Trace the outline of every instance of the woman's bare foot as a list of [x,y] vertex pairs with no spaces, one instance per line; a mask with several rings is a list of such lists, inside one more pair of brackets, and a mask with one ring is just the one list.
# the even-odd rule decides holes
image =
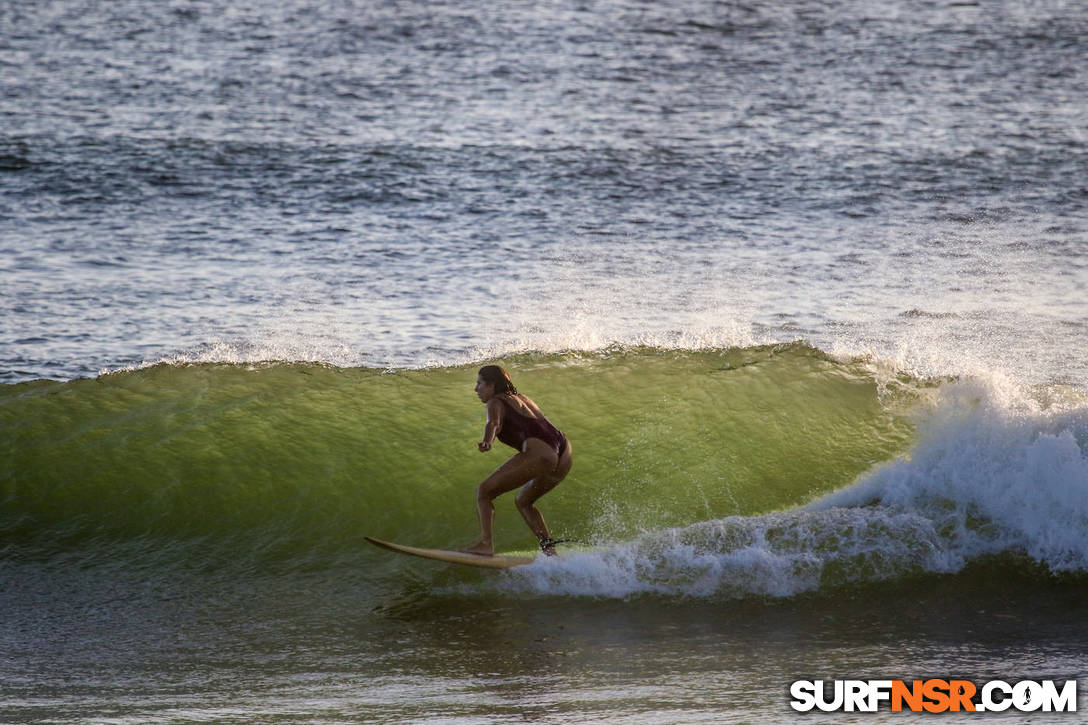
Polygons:
[[494,554],[493,546],[484,542],[478,542],[470,546],[458,549],[459,552],[474,554],[484,556],[493,556]]

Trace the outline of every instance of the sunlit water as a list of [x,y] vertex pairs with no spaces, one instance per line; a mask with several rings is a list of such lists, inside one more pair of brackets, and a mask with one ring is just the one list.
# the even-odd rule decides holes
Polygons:
[[[315,361],[342,367],[441,367],[529,351],[598,351],[614,344],[686,349],[729,348],[802,340],[843,360],[863,356],[884,375],[962,377],[935,419],[924,419],[916,454],[794,519],[816,526],[839,504],[876,527],[915,515],[937,532],[937,552],[914,570],[905,554],[889,576],[811,585],[801,576],[739,590],[723,576],[705,594],[613,566],[603,580],[575,562],[567,578],[451,572],[361,548],[256,566],[271,537],[237,544],[239,564],[214,546],[208,560],[152,537],[115,548],[72,521],[80,536],[45,553],[0,537],[0,721],[21,722],[303,721],[308,722],[770,722],[790,719],[788,683],[801,678],[964,676],[974,680],[1085,677],[1083,519],[1088,367],[1088,15],[1078,0],[725,3],[261,3],[57,1],[0,4],[0,376],[6,383],[85,377],[155,362]],[[996,527],[947,532],[933,494],[949,492],[959,522],[989,503]],[[0,481],[0,536],[22,529],[15,472]],[[470,512],[411,532],[420,544],[471,523]],[[730,552],[698,562],[762,573]],[[734,524],[759,533],[772,523],[763,510]],[[681,524],[680,537],[701,530],[698,516]],[[865,721],[908,721],[911,715],[883,713]],[[1068,398],[1063,412],[1034,403]],[[576,441],[588,466],[594,441]],[[607,544],[642,551],[630,536]],[[185,414],[185,397],[160,418]],[[388,519],[360,520],[362,534]],[[118,492],[139,488],[120,476]]]

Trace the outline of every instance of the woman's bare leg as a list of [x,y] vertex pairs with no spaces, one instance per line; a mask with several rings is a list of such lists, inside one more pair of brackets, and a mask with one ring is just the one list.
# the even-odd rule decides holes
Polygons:
[[486,555],[493,555],[493,541],[494,499],[500,495],[518,488],[539,477],[555,467],[555,454],[541,440],[540,444],[551,457],[551,461],[547,455],[542,455],[538,447],[530,443],[524,452],[516,454],[481,483],[477,490],[477,508],[481,531],[480,539],[474,544],[459,550],[465,552]]
[[[537,537],[539,541],[543,542],[551,538],[543,516],[535,504],[537,500],[550,491],[564,479],[569,472],[572,464],[571,449],[568,441],[568,446],[554,471],[533,479],[522,487],[516,499],[516,506],[530,529]],[[544,553],[548,555],[555,555],[554,547],[544,548]]]

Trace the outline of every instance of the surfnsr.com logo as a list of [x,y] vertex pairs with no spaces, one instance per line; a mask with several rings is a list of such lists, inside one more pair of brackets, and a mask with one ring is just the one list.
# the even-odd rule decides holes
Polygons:
[[902,680],[837,680],[827,683],[822,680],[797,680],[790,686],[791,708],[804,713],[816,709],[822,711],[875,712],[887,704],[893,712],[904,711],[939,713],[946,712],[999,712],[1011,709],[1023,712],[1075,712],[1077,708],[1077,680],[1067,680],[1059,687],[1055,680],[1036,681],[1026,680],[1013,683],[997,680],[986,682],[980,687],[967,680],[927,679],[907,682]]

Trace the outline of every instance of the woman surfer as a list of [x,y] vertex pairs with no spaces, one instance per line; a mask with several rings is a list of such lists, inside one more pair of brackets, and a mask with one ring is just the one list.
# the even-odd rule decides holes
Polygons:
[[481,452],[490,451],[495,438],[519,451],[480,484],[477,490],[477,507],[481,530],[480,540],[460,551],[490,556],[494,554],[492,537],[494,513],[494,498],[520,487],[515,504],[529,527],[538,538],[542,551],[549,556],[555,555],[555,541],[551,540],[545,521],[534,503],[566,478],[572,464],[571,447],[565,436],[547,420],[536,404],[526,396],[518,393],[506,371],[498,365],[488,365],[480,369],[475,388],[476,394],[487,407],[487,418],[483,439],[477,445]]

